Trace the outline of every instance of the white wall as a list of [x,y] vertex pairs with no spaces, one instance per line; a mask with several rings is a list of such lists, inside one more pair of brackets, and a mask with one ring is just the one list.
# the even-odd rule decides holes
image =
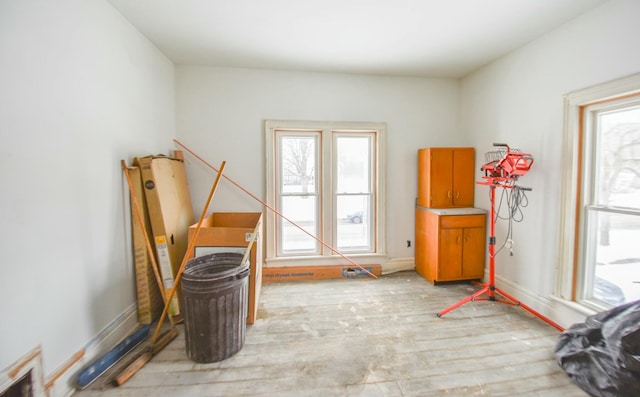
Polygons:
[[[257,70],[176,66],[176,125],[178,139],[216,167],[223,161],[227,161],[225,174],[254,194],[264,199],[264,119],[277,119],[339,121],[370,121],[387,123],[387,229],[387,253],[390,258],[413,257],[413,247],[406,248],[406,240],[414,240],[414,211],[417,175],[417,149],[421,147],[459,145],[460,139],[458,124],[459,86],[457,80],[445,79],[402,78]],[[222,182],[210,208],[215,211],[262,211],[260,204],[228,183]],[[188,157],[187,167],[195,212],[200,214],[215,175],[209,172],[195,160]]]
[[[484,152],[493,150],[492,142],[505,142],[514,147],[533,154],[535,161],[531,171],[520,179],[520,184],[534,188],[529,194],[529,206],[524,209],[524,222],[515,224],[514,239],[514,257],[502,253],[497,258],[497,275],[518,291],[521,300],[534,306],[566,327],[584,315],[573,316],[547,299],[554,293],[558,253],[558,242],[561,190],[561,156],[563,129],[563,96],[567,93],[635,73],[640,72],[640,52],[638,48],[640,4],[637,0],[615,0],[607,3],[503,58],[462,79],[461,127],[481,156],[476,160],[482,162]],[[476,190],[477,206],[489,209],[488,188],[478,186]],[[503,242],[507,223],[501,222],[497,225],[498,245]]]
[[129,244],[126,202],[128,195],[120,166],[120,159],[131,161],[132,156],[169,152],[174,131],[174,65],[104,0],[0,1],[0,173],[2,184],[0,196],[0,307],[0,369],[5,368],[33,347],[41,344],[45,375],[49,375],[76,352],[85,347],[97,334],[134,305],[134,278]]

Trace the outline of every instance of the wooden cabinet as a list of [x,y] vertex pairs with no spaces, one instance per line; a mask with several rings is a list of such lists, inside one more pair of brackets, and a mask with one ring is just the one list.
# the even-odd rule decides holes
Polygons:
[[432,283],[449,281],[482,279],[484,275],[485,257],[487,244],[486,237],[486,213],[482,210],[474,208],[446,209],[429,209],[416,207],[416,257],[416,271]]
[[418,150],[418,194],[417,205],[428,208],[474,207],[474,179],[475,153],[474,148],[424,148]]
[[418,192],[416,213],[415,259],[417,272],[433,283],[449,281],[482,279],[484,275],[485,256],[487,244],[486,237],[486,211],[474,208],[475,149],[467,147],[463,148],[452,147],[450,148],[426,148],[418,150]]

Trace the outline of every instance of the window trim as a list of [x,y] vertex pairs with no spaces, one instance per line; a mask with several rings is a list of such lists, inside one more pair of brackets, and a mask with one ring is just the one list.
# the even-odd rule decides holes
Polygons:
[[566,94],[564,100],[564,128],[562,148],[562,190],[560,216],[559,247],[558,254],[558,269],[555,294],[557,298],[571,302],[571,306],[576,305],[583,311],[588,312],[600,309],[579,301],[577,284],[582,282],[578,266],[581,255],[580,250],[580,242],[584,237],[584,228],[580,228],[581,218],[581,209],[584,202],[583,195],[583,182],[584,178],[582,170],[586,160],[583,157],[584,138],[581,133],[584,128],[585,116],[584,112],[587,107],[640,94],[640,73]]
[[[358,263],[365,264],[379,264],[382,258],[386,257],[386,244],[385,240],[386,220],[385,213],[386,191],[386,173],[385,169],[386,159],[386,122],[346,122],[324,121],[285,120],[267,119],[264,124],[265,132],[265,178],[266,184],[265,191],[266,203],[272,208],[277,208],[276,203],[277,182],[275,173],[276,145],[275,131],[283,129],[295,130],[334,131],[365,130],[377,132],[375,152],[377,162],[375,171],[378,177],[376,199],[373,204],[378,224],[374,227],[373,245],[376,252],[360,253],[348,253],[349,257],[358,258]],[[340,255],[322,245],[321,249],[322,253],[316,256],[297,256],[277,257],[276,229],[279,216],[273,211],[268,211],[265,217],[265,262],[267,266],[302,266],[333,265],[344,262]],[[332,241],[332,230],[324,230],[324,235],[317,237],[334,249]],[[320,183],[326,186],[332,186],[332,176],[321,169],[322,176]],[[322,162],[332,161],[332,154],[321,150]],[[328,205],[332,205],[332,196],[320,200],[329,200]]]

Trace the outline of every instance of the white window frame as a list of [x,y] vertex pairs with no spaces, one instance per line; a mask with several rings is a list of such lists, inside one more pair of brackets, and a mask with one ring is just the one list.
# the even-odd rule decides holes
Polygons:
[[386,122],[348,122],[281,120],[265,120],[265,143],[266,153],[265,158],[266,202],[270,208],[278,209],[277,185],[276,130],[301,130],[320,131],[321,139],[320,162],[323,168],[318,173],[321,179],[315,183],[323,184],[321,190],[325,192],[332,192],[334,185],[333,163],[334,157],[330,149],[333,144],[333,131],[376,131],[375,155],[377,159],[375,188],[377,189],[373,210],[376,221],[373,231],[373,252],[359,253],[343,253],[338,251],[333,242],[335,228],[332,221],[335,208],[334,195],[321,197],[320,211],[321,235],[315,236],[331,248],[321,245],[321,253],[317,255],[293,256],[279,256],[277,250],[276,231],[280,216],[273,211],[267,211],[265,218],[265,261],[267,267],[292,266],[314,266],[347,264],[342,255],[352,258],[360,265],[379,264],[386,257],[385,228],[385,220],[386,174],[385,170],[386,158],[385,152]]
[[[315,209],[315,218],[317,221],[316,230],[307,230],[313,235],[317,235],[322,227],[322,221],[321,217],[322,211],[322,199],[321,194],[323,187],[318,185],[322,183],[322,178],[323,172],[321,167],[323,160],[321,155],[322,151],[322,131],[308,130],[304,134],[314,140],[314,162],[313,167],[316,177],[313,184],[314,188],[312,192],[302,193],[303,192],[285,193],[280,192],[276,189],[284,184],[280,179],[281,171],[283,166],[281,158],[276,157],[274,160],[272,174],[274,178],[274,193],[281,195],[275,196],[272,207],[279,209],[282,208],[282,201],[285,196],[308,196],[308,198],[315,198],[318,205]],[[280,137],[297,137],[301,135],[301,131],[279,131]],[[282,149],[282,141],[275,136],[273,137],[275,148],[274,153],[279,153]],[[323,248],[319,243],[315,242],[312,255],[317,255],[321,253]],[[293,254],[284,254],[279,248],[275,256],[279,257],[296,256]],[[274,236],[279,234],[277,229],[280,224],[276,218],[276,230]],[[310,254],[300,253],[300,256],[306,256]]]
[[[362,130],[358,132],[339,130],[332,130],[332,214],[338,213],[338,197],[345,197],[351,195],[365,195],[369,196],[369,212],[363,215],[363,223],[367,223],[366,219],[377,219],[375,212],[376,202],[377,160],[376,142],[378,137],[377,131],[370,131]],[[367,192],[352,193],[342,192],[338,191],[338,168],[336,165],[338,161],[338,151],[333,149],[338,148],[338,138],[349,138],[352,137],[367,137],[369,141],[369,153],[373,154],[369,159],[375,162],[369,165],[369,169],[373,171],[369,176]],[[376,225],[374,221],[374,224],[368,224],[367,228],[371,238],[369,239],[370,247],[356,247],[349,251],[352,254],[362,251],[368,253],[375,252],[376,241],[375,237]],[[333,246],[339,249],[338,242],[338,223],[332,224],[332,242]]]
[[582,209],[584,190],[588,188],[585,183],[582,167],[588,166],[581,157],[584,150],[581,146],[586,144],[581,136],[585,119],[583,111],[587,106],[612,99],[640,93],[640,73],[620,79],[571,93],[565,96],[564,113],[565,118],[564,129],[562,159],[562,192],[560,220],[558,270],[555,296],[561,299],[570,302],[572,306],[587,314],[603,310],[606,308],[585,300],[580,295],[579,283],[584,283],[583,274],[578,267],[583,254],[579,249],[589,245],[581,243],[584,238],[584,228],[580,227],[581,217],[586,215],[581,213]]

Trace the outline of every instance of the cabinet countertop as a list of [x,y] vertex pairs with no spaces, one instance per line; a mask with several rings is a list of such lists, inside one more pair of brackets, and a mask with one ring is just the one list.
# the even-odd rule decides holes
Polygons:
[[488,212],[483,209],[471,207],[459,208],[427,208],[420,206],[416,206],[416,208],[422,210],[433,213],[437,215],[468,215],[481,214],[485,214]]

